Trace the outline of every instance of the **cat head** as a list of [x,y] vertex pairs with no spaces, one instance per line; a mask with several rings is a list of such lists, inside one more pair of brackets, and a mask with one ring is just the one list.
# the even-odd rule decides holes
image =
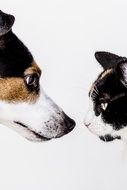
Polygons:
[[107,142],[107,141],[111,141],[115,139],[120,139],[127,140],[127,58],[125,57],[121,57],[117,55],[107,52],[96,52],[95,55],[96,60],[99,62],[103,69],[103,72],[101,73],[93,84],[89,92],[90,106],[89,110],[86,116],[84,123],[87,128],[93,133],[97,135],[100,139]]

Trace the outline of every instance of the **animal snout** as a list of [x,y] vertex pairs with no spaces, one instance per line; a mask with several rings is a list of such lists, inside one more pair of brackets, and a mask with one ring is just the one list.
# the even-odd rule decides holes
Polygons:
[[94,117],[94,113],[90,110],[89,110],[86,115],[84,122],[84,125],[87,127],[89,127],[93,121]]
[[91,125],[92,121],[92,119],[88,117],[86,117],[84,121],[84,125],[87,127],[89,127]]
[[89,122],[84,122],[84,124],[87,128],[88,127],[92,124]]
[[66,131],[67,133],[71,132],[74,128],[76,124],[75,121],[68,116],[64,113],[64,120],[66,127]]

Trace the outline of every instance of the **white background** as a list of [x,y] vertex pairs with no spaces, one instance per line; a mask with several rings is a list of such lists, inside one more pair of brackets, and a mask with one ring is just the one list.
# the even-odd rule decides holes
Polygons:
[[127,149],[122,141],[116,141],[112,143],[103,143],[86,129],[83,124],[83,120],[88,106],[88,93],[90,86],[101,70],[101,68],[94,59],[94,52],[98,50],[105,50],[113,52],[120,55],[127,56],[127,1],[125,0],[49,0],[38,0],[34,1],[24,0],[0,0],[0,8],[4,11],[15,15],[16,21],[13,30],[28,47],[32,52],[38,64],[42,69],[43,73],[42,78],[42,84],[47,93],[63,108],[65,112],[76,120],[77,125],[74,131],[70,134],[61,138],[45,143],[33,143],[26,140],[16,133],[5,126],[1,126],[0,131],[0,189],[3,190],[92,190],[127,190],[127,157],[125,153]]

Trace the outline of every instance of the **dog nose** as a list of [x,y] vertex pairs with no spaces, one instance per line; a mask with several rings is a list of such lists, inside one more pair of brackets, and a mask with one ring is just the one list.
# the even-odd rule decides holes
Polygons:
[[66,126],[67,126],[67,133],[71,132],[74,128],[76,124],[74,120],[72,119],[64,113],[64,117],[65,117],[64,121]]

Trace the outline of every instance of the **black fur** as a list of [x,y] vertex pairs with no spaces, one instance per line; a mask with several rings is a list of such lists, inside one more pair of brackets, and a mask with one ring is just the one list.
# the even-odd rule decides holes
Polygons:
[[16,18],[12,15],[7,14],[3,12],[0,10],[0,36],[4,35],[5,34],[10,31],[14,23],[15,19]]
[[[101,112],[102,116],[102,120],[103,119],[105,123],[112,124],[114,128],[115,129],[117,130],[121,128],[121,126],[126,126],[127,124],[127,89],[122,83],[119,78],[115,69],[114,69],[111,74],[107,75],[101,80],[98,79],[95,84],[98,90],[98,96],[97,94],[95,98],[94,96],[94,109],[96,116],[99,116]],[[108,106],[106,110],[104,112],[101,108],[101,103],[103,103],[103,101],[108,103]],[[119,98],[116,98],[117,97]]]
[[[18,38],[12,31],[11,28],[13,24],[14,20],[12,15],[8,15],[0,11],[0,28],[4,26],[3,22],[7,22],[10,19],[12,21],[8,27],[10,26],[10,30],[6,33],[0,36],[0,77],[22,77],[23,75],[24,70],[28,67],[31,66],[32,60],[33,62],[33,57],[32,55],[27,48]],[[4,18],[3,15],[3,13],[4,14]]]
[[[113,54],[108,53],[107,55],[107,52],[103,58],[103,56],[101,57],[102,54],[99,54],[100,58],[99,59],[100,63],[102,60],[102,66],[104,63],[107,64],[108,66],[108,62],[106,63],[106,61],[108,61],[113,64],[110,72],[102,77],[101,73],[98,78],[95,82],[96,90],[93,91],[91,97],[93,101],[94,105],[94,109],[95,115],[98,117],[101,113],[101,117],[104,123],[109,124],[113,127],[114,130],[119,130],[122,128],[127,127],[127,76],[127,63],[126,58],[120,58],[120,57]],[[114,137],[108,135],[108,136],[101,137],[99,138],[106,141],[110,141],[115,139],[118,137]],[[102,103],[108,103],[107,106],[106,110],[103,110],[101,106]],[[116,58],[116,64],[115,61],[115,56]],[[102,73],[106,71],[104,69],[104,71]],[[108,57],[109,54],[109,58]]]
[[105,142],[109,142],[115,140],[115,139],[119,139],[120,141],[121,137],[120,136],[114,137],[113,137],[110,135],[106,135],[104,136],[100,136],[100,139]]
[[3,42],[1,46],[0,47],[0,76],[3,77],[9,77],[13,76],[14,77],[18,76],[22,76],[24,71],[27,67],[31,66],[32,60],[33,62],[33,57],[29,51],[24,45],[17,37],[12,31],[8,32],[8,33],[1,37],[1,40],[3,40]]
[[104,69],[109,69],[113,67],[115,67],[121,62],[127,61],[127,58],[118,56],[118,55],[113,54],[108,52],[100,51],[101,52],[96,52],[95,55],[95,57],[97,60],[101,65]]

